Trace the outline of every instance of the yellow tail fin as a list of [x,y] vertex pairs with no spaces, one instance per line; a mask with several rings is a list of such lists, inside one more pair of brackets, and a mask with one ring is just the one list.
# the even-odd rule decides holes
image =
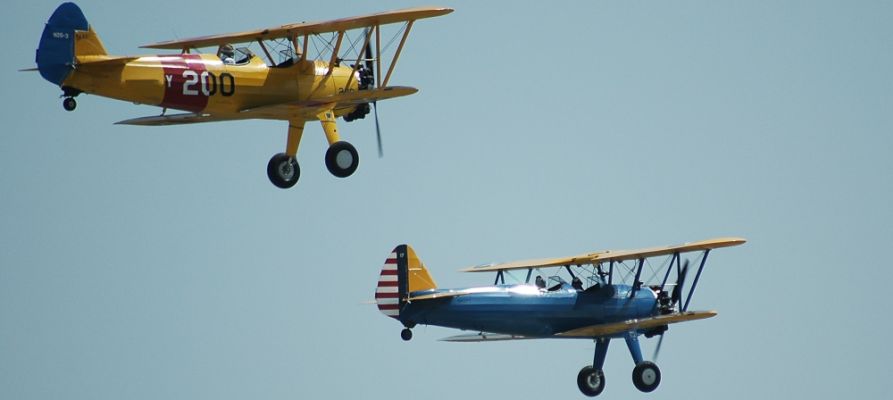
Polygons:
[[106,55],[108,54],[101,40],[91,26],[90,26],[87,31],[75,31],[75,57],[78,58],[85,56]]
[[411,246],[406,245],[408,272],[408,291],[411,293],[417,291],[433,289],[437,287],[436,283],[430,275],[428,271]]

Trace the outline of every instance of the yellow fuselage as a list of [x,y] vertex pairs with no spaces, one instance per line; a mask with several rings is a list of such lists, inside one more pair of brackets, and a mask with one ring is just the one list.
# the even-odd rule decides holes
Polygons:
[[[69,87],[88,93],[141,104],[155,105],[167,108],[221,115],[234,114],[244,110],[268,105],[293,103],[321,98],[358,89],[358,79],[350,78],[354,68],[335,66],[330,74],[328,62],[316,60],[304,60],[285,67],[270,67],[256,56],[246,63],[237,65],[225,64],[215,55],[185,54],[146,56],[131,59],[125,63],[103,62],[108,56],[87,56],[82,64],[70,74],[63,83],[63,87]],[[348,110],[335,110],[339,116]]]

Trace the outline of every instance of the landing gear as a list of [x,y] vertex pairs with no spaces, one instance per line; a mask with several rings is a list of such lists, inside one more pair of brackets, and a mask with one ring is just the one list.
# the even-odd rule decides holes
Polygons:
[[274,185],[280,188],[285,189],[293,187],[300,177],[300,169],[296,159],[288,156],[284,153],[278,153],[271,158],[268,164],[267,172],[270,180]]
[[577,383],[580,390],[584,395],[591,397],[599,395],[603,390],[605,386],[605,380],[603,371],[600,369],[596,369],[591,366],[584,366],[578,374]]
[[636,388],[643,392],[650,392],[656,389],[660,383],[661,375],[660,370],[655,363],[648,361],[644,361],[637,364],[634,369],[632,374],[633,382]]
[[331,144],[326,153],[325,158],[325,162],[328,169],[333,175],[340,178],[344,178],[353,174],[357,168],[359,163],[358,153],[354,146],[347,142],[343,141],[338,141]]
[[70,112],[75,110],[77,106],[77,104],[76,100],[72,97],[65,97],[62,103],[63,107],[65,110]]
[[408,328],[404,328],[401,332],[401,337],[404,341],[408,341],[411,340],[413,335],[411,330]]

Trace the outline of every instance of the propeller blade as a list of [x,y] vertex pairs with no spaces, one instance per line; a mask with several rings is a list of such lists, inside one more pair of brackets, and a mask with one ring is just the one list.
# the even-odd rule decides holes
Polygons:
[[664,333],[661,333],[653,355],[652,360],[654,362],[656,362],[661,349],[662,343],[664,339]]
[[671,299],[671,303],[674,307],[680,300],[682,291],[687,274],[689,265],[689,260],[685,260],[680,275],[674,288],[672,294]]
[[370,70],[370,71],[374,71],[374,64],[372,54],[372,50],[371,43],[367,43],[365,50],[365,54],[364,58],[366,59],[366,68]]
[[373,102],[374,115],[375,119],[376,133],[379,159],[383,157],[383,149],[382,140],[377,109],[377,102]]

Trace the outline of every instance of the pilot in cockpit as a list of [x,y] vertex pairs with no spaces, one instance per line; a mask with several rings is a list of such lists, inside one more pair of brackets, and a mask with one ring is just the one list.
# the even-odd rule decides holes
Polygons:
[[222,62],[227,65],[235,65],[235,58],[234,60],[235,52],[234,47],[228,43],[220,47],[219,56]]
[[541,275],[537,275],[535,281],[536,286],[540,289],[545,289],[546,285],[546,283],[544,279],[543,279]]

